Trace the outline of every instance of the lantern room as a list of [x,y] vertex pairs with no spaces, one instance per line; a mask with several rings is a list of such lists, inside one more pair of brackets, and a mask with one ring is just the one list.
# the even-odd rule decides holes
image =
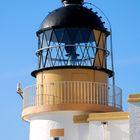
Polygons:
[[41,69],[48,68],[48,69],[64,67],[64,68],[73,67],[77,67],[95,69],[99,69],[108,73],[109,73],[109,76],[112,76],[112,70],[108,70],[107,65],[107,58],[109,54],[106,43],[109,33],[104,26],[104,22],[102,22],[100,17],[98,17],[97,13],[92,11],[92,10],[82,6],[83,2],[82,0],[77,1],[69,0],[63,0],[64,6],[51,12],[44,20],[41,25],[39,31],[37,32],[38,42],[38,49],[36,52],[38,59],[38,70]]

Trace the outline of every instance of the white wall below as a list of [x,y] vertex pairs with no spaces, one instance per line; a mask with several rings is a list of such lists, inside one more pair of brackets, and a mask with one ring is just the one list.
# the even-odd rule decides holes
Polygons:
[[131,102],[133,103],[129,103],[129,108],[130,116],[129,114],[130,126],[130,140],[140,140],[140,102],[133,102],[135,103]]
[[[30,119],[30,140],[54,140],[53,137],[50,136],[50,130],[53,129],[64,129],[64,136],[59,138],[61,139],[59,140],[129,140],[129,120],[111,120],[107,121],[107,124],[104,124],[100,121],[91,121],[88,123],[78,124],[74,124],[73,121],[73,116],[76,115],[82,115],[82,113],[80,112],[51,112],[49,113],[44,113],[37,116],[32,116]],[[132,140],[136,140],[138,139],[134,139]]]
[[52,113],[40,114],[40,115],[36,117],[32,117],[30,123],[30,140],[53,140],[53,137],[50,137],[50,130],[53,129],[64,129],[64,137],[61,137],[60,140],[88,140],[89,128],[88,123],[86,124],[74,124],[73,121],[73,116],[81,114],[82,113],[74,112],[54,112],[56,113]]
[[90,122],[89,127],[89,140],[129,140],[129,121],[127,120],[114,120],[110,121],[107,121],[107,124],[105,125],[102,124],[101,121]]

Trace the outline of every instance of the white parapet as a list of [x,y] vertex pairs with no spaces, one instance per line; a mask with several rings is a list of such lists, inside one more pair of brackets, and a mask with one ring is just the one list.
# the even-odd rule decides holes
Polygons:
[[130,97],[128,99],[129,105],[129,113],[130,129],[130,140],[140,140],[140,94],[132,94],[128,96]]
[[30,140],[55,140],[55,138],[59,138],[59,140],[88,140],[88,131],[89,133],[88,127],[88,123],[84,123],[79,125],[74,123],[73,120],[74,115],[79,115],[82,113],[76,112],[51,112],[49,113],[43,113],[30,118]]

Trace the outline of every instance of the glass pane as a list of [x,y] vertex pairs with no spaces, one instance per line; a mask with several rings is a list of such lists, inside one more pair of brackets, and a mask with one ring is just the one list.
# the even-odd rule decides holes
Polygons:
[[58,43],[61,43],[64,33],[64,28],[59,28],[61,29],[54,29],[54,31],[56,35],[56,37],[58,41]]
[[99,47],[103,46],[102,43],[102,31],[98,30],[93,30],[95,38],[96,46]]
[[48,45],[45,35],[45,33],[43,37],[42,48],[44,48],[48,47]]
[[90,33],[92,34],[90,34],[88,42],[94,42],[95,41],[93,32]]
[[48,30],[44,33],[46,33],[46,39],[49,43],[51,38],[52,32],[51,28],[50,30]]
[[71,41],[68,33],[66,29],[64,32],[63,40],[62,38],[62,43],[69,44],[71,44]]
[[68,28],[67,31],[68,33],[72,44],[76,43],[76,41],[75,41],[78,31],[78,29],[76,28]]
[[51,41],[54,42],[58,42],[58,41],[56,37],[55,30],[54,32],[53,30],[52,35]]
[[40,37],[38,37],[38,49],[40,49],[41,48],[41,44]]
[[77,43],[84,43],[85,41],[83,39],[82,35],[80,31],[77,31],[77,35],[75,41]]
[[80,31],[83,38],[84,42],[88,42],[91,32],[91,30],[87,28],[81,28]]
[[44,33],[40,33],[42,34],[39,34],[38,41],[38,47],[39,49],[42,48],[43,41]]

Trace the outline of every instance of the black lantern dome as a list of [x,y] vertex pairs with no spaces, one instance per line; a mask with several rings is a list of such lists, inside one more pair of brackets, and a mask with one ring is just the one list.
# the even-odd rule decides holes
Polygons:
[[[93,12],[92,9],[83,6],[83,0],[62,0],[64,6],[55,10],[48,14],[42,23],[37,33],[38,39],[38,49],[36,53],[38,60],[38,70],[46,69],[65,68],[84,68],[97,69],[109,72],[111,76],[113,72],[107,69],[107,56],[110,55],[106,45],[107,39],[106,39],[109,34],[108,30],[104,26],[104,22],[102,22],[100,17],[97,14],[97,12]],[[35,75],[36,71],[31,74]]]
[[[79,4],[68,4],[68,5],[57,9],[51,12],[44,20],[41,25],[39,30],[44,30],[42,29],[50,28],[70,27],[86,27],[91,29],[95,29],[106,30],[103,23],[100,18],[100,17],[97,16],[97,13],[92,11],[92,10],[82,6]],[[71,3],[74,1],[72,0],[67,0],[66,3]],[[79,3],[82,1],[80,0],[75,2]]]

